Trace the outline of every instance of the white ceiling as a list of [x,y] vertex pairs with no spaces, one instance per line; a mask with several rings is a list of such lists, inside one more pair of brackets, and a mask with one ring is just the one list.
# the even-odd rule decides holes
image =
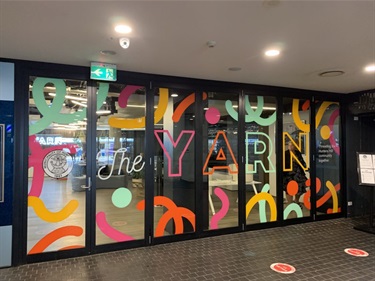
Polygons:
[[[364,73],[364,66],[375,62],[375,0],[365,1],[276,1],[90,1],[0,1],[0,57],[87,66],[93,61],[98,61],[117,64],[119,70],[226,81],[348,93],[375,88],[375,73]],[[126,23],[134,29],[127,37],[131,39],[129,49],[122,49],[117,41],[120,36],[112,30],[116,23]],[[281,48],[281,54],[278,58],[266,59],[263,55],[264,50],[274,46]],[[336,77],[318,77],[319,72],[341,69],[346,74]],[[100,55],[100,50],[112,50],[118,54],[112,56]],[[206,43],[210,40],[218,42],[214,48],[209,48]],[[228,71],[229,67],[241,67],[242,71]]]

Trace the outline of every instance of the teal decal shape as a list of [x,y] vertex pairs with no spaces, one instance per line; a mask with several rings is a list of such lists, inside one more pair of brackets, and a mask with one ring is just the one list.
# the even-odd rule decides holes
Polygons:
[[[259,203],[259,218],[261,223],[263,223],[267,222],[266,202],[266,200],[260,200]],[[270,186],[268,183],[264,185],[261,191],[261,193],[268,193],[270,190]]]
[[[37,108],[43,117],[35,123],[30,125],[29,130],[29,135],[33,135],[43,130],[48,127],[51,123],[55,122],[61,124],[68,124],[73,123],[77,121],[83,120],[86,116],[86,108],[79,112],[78,111],[74,114],[68,114],[60,113],[64,103],[66,92],[66,85],[63,79],[45,78],[38,77],[34,80],[32,93]],[[97,98],[97,111],[101,107],[106,98],[107,94],[108,94],[109,84],[105,83],[99,83],[99,88]],[[44,87],[47,83],[51,83],[55,86],[56,90],[56,94],[53,100],[52,105],[47,105],[44,94]]]
[[124,208],[128,206],[132,200],[132,194],[128,189],[124,187],[120,187],[113,192],[112,197],[112,204],[118,208]]
[[[261,115],[263,111],[264,104],[264,100],[262,96],[257,96],[257,101],[256,108],[255,112],[252,108],[249,100],[249,96],[245,96],[245,108],[246,112],[245,121],[247,123],[251,122],[255,122],[260,125],[263,126],[268,126],[272,124],[276,121],[276,111],[270,116],[266,118],[262,118]],[[227,100],[225,103],[225,107],[228,113],[234,120],[238,121],[238,113],[233,107],[233,105],[231,100]]]
[[[250,153],[256,155],[261,155],[265,152],[267,147],[269,148],[269,152],[267,158],[269,165],[269,169],[266,168],[262,160],[255,160],[254,163],[254,169],[255,170],[251,171],[248,169],[248,165],[246,165],[246,173],[257,173],[257,170],[258,164],[263,168],[264,172],[269,173],[274,173],[275,171],[275,167],[272,162],[271,160],[271,156],[273,152],[273,144],[271,138],[266,134],[262,132],[246,132],[246,140],[248,140],[250,135],[257,136],[262,136],[262,137],[267,139],[268,140],[268,144],[258,138],[255,139],[257,139],[254,143],[254,151],[250,152],[247,144],[246,147],[246,163],[249,164],[249,157]],[[258,145],[261,144],[263,148],[262,150],[258,150]]]
[[296,214],[297,218],[299,218],[303,217],[303,213],[301,207],[296,203],[290,203],[284,210],[284,216],[283,214],[284,220],[286,220],[290,213],[294,211]]

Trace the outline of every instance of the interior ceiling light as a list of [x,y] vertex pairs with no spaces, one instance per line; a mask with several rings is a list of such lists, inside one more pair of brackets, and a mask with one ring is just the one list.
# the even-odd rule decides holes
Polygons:
[[327,71],[319,73],[319,76],[322,77],[334,77],[343,75],[346,72],[339,70],[333,70],[331,71]]
[[112,112],[109,110],[100,110],[96,111],[97,116],[98,115],[109,114]]
[[[80,101],[87,102],[87,99],[82,97],[67,95],[65,95],[65,99],[76,100]],[[57,95],[54,93],[49,93],[49,96],[55,97]]]
[[375,64],[371,64],[373,65],[369,65],[365,67],[365,71],[368,72],[375,72]]
[[83,107],[87,107],[87,104],[82,103],[74,100],[70,101],[75,104]]
[[131,27],[130,27],[126,25],[118,25],[115,27],[115,31],[118,33],[123,34],[127,34],[131,32],[132,31]]
[[280,53],[280,51],[275,49],[269,49],[271,50],[267,50],[265,53],[266,56],[270,57],[274,57],[279,55]]
[[170,95],[172,96],[170,97],[178,97],[178,94],[174,93]]

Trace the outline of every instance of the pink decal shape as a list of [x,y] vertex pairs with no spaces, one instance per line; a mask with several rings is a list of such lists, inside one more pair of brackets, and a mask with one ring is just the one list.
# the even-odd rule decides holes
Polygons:
[[[182,159],[195,134],[195,131],[186,130],[182,130],[180,133],[179,137],[177,139],[174,143],[173,139],[168,130],[155,130],[154,133],[167,158],[168,160],[168,176],[171,177],[178,177],[182,175]],[[172,162],[171,157],[168,151],[159,135],[158,134],[161,133],[165,133],[168,137],[169,140],[172,144],[174,148],[176,148],[180,141],[183,135],[186,134],[190,135],[190,136],[180,156],[179,155],[178,166],[178,173],[173,173],[172,170]]]
[[28,168],[34,167],[32,183],[29,194],[27,195],[32,196],[39,197],[42,191],[44,180],[44,172],[42,163],[45,156],[49,153],[54,150],[61,150],[65,148],[69,150],[71,154],[76,154],[76,145],[73,144],[69,145],[58,145],[51,147],[43,149],[37,140],[35,135],[31,135],[29,138],[29,146],[31,153],[29,156],[29,163]]
[[127,235],[111,227],[108,223],[106,219],[106,216],[104,212],[101,212],[97,213],[96,218],[97,225],[102,232],[107,236],[117,242],[120,242],[136,240],[131,236]]
[[126,108],[127,106],[128,100],[131,95],[137,90],[142,88],[144,87],[139,86],[129,85],[125,87],[121,92],[118,99],[118,103],[121,108]]
[[206,111],[205,116],[206,121],[210,124],[217,124],[219,122],[221,115],[220,116],[220,112],[217,108],[211,107],[213,108],[210,108]]
[[228,212],[229,208],[229,201],[228,197],[224,191],[220,188],[215,188],[214,191],[215,195],[217,195],[221,201],[222,202],[222,206],[220,210],[211,218],[210,227],[210,229],[218,229],[218,222],[225,217],[225,216]]
[[338,144],[336,142],[334,134],[334,128],[333,130],[334,123],[336,119],[339,115],[339,109],[336,109],[332,114],[329,119],[328,124],[329,127],[332,133],[331,134],[329,138],[330,143],[333,149],[337,155],[340,155],[340,148]]

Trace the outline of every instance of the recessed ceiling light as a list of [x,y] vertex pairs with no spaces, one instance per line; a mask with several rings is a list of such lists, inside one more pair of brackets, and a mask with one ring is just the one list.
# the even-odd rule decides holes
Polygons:
[[319,76],[322,77],[334,77],[343,75],[346,72],[339,70],[333,70],[331,71],[327,71],[319,73]]
[[243,69],[239,67],[238,67],[231,67],[227,69],[230,71],[239,71]]
[[123,34],[127,34],[131,32],[132,31],[131,27],[124,25],[118,25],[115,27],[115,31],[118,33]]
[[280,51],[275,49],[270,49],[272,50],[267,50],[265,53],[266,56],[271,57],[278,56],[280,53]]
[[172,96],[170,97],[178,97],[178,94],[174,93],[170,95]]
[[375,64],[371,64],[373,65],[369,65],[365,67],[365,71],[368,72],[374,72],[375,70]]
[[107,50],[103,50],[99,52],[103,55],[114,55],[117,53],[115,51]]

